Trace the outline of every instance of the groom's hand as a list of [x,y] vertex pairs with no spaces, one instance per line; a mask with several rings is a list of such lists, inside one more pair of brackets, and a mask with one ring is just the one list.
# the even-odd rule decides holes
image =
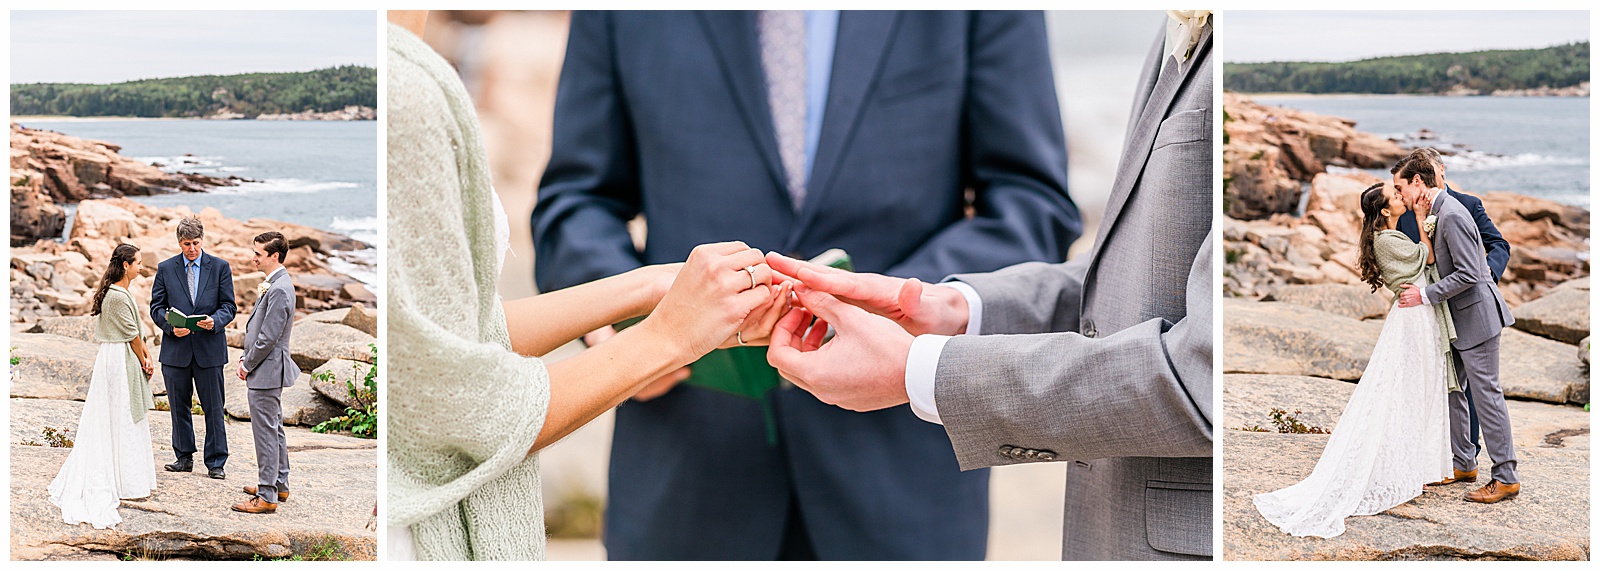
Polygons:
[[766,260],[775,272],[795,277],[808,288],[824,292],[839,300],[892,320],[912,335],[928,334],[957,335],[966,331],[969,312],[965,297],[956,289],[935,285],[929,286],[915,279],[906,279],[867,273],[855,273],[786,257],[776,253],[767,253]]
[[[858,412],[877,410],[908,403],[905,385],[905,368],[913,337],[893,322],[845,303],[824,292],[808,289],[798,293],[802,306],[786,314],[773,331],[767,359],[784,377],[824,402]],[[823,339],[830,323],[834,326],[835,336],[824,344]],[[819,318],[812,324],[813,315]]]
[[1399,307],[1405,308],[1420,305],[1422,304],[1421,290],[1413,284],[1402,284],[1403,290],[1399,297]]

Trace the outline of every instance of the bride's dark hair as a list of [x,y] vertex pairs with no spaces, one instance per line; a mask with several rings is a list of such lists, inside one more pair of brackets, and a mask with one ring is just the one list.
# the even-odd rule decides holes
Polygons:
[[112,254],[111,259],[94,296],[90,315],[99,315],[101,311],[101,305],[110,286],[124,278],[125,270],[124,263],[136,260],[139,249],[134,245],[124,243],[116,247]]
[[1390,203],[1383,190],[1384,184],[1380,182],[1369,187],[1361,194],[1360,203],[1363,215],[1359,243],[1359,266],[1361,278],[1364,282],[1370,284],[1373,292],[1383,285],[1375,255],[1374,243],[1376,234],[1386,222],[1387,218],[1381,211]]

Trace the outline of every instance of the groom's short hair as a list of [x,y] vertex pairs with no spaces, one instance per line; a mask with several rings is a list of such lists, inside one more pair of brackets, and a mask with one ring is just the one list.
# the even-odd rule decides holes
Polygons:
[[1443,168],[1442,155],[1435,149],[1431,147],[1420,147],[1399,159],[1390,169],[1391,174],[1397,174],[1405,163],[1414,159],[1419,158],[1430,161],[1438,167],[1436,175],[1443,176]]
[[1422,182],[1431,188],[1437,187],[1437,173],[1435,167],[1435,161],[1424,155],[1414,152],[1400,163],[1394,170],[1401,180],[1409,180],[1416,176],[1421,176]]
[[286,256],[287,246],[285,237],[280,232],[270,231],[257,235],[252,241],[255,243],[263,245],[263,250],[269,255],[275,255],[281,264]]
[[203,224],[199,218],[195,217],[187,217],[180,220],[176,229],[176,236],[180,242],[188,240],[199,239],[203,237],[204,231]]

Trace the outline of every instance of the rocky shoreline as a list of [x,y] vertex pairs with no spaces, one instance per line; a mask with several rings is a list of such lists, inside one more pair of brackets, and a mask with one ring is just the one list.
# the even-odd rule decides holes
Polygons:
[[[1255,432],[1253,427],[1270,426],[1270,410],[1287,410],[1306,425],[1333,430],[1368,361],[1391,303],[1387,289],[1374,292],[1357,277],[1358,193],[1379,179],[1359,170],[1327,167],[1385,168],[1405,151],[1397,143],[1355,131],[1350,121],[1255,104],[1232,93],[1225,97],[1225,170],[1229,177],[1224,225],[1223,380],[1224,409],[1219,433],[1224,459],[1224,558],[1231,560],[1347,559],[1386,560],[1439,559],[1589,560],[1589,415],[1582,407],[1590,401],[1590,323],[1589,210],[1505,192],[1476,193],[1511,246],[1511,259],[1500,286],[1518,322],[1503,333],[1500,369],[1525,488],[1517,499],[1488,507],[1459,501],[1470,486],[1429,487],[1420,497],[1378,515],[1347,519],[1348,531],[1335,539],[1297,538],[1281,533],[1256,512],[1250,497],[1290,485],[1309,474],[1328,438],[1322,434]],[[1487,457],[1480,457],[1480,470],[1488,470]]]
[[370,107],[351,105],[339,110],[324,112],[304,111],[297,113],[263,114],[254,117],[255,120],[266,121],[368,121],[377,119],[377,111]]

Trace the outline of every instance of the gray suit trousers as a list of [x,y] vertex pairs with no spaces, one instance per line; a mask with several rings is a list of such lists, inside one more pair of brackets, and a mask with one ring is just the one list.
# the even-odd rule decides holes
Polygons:
[[1469,472],[1477,468],[1477,448],[1470,435],[1470,419],[1466,391],[1472,391],[1471,397],[1476,407],[1486,449],[1493,463],[1492,478],[1504,483],[1519,483],[1516,468],[1517,461],[1512,441],[1509,417],[1504,395],[1498,381],[1500,334],[1476,346],[1451,352],[1456,372],[1463,391],[1449,393],[1452,450],[1454,454],[1454,468]]
[[281,398],[282,388],[262,389],[248,389],[248,401],[251,417],[251,425],[258,469],[257,495],[263,500],[273,504],[278,502],[277,493],[288,491],[287,481],[289,470],[285,433],[283,428],[281,414]]

